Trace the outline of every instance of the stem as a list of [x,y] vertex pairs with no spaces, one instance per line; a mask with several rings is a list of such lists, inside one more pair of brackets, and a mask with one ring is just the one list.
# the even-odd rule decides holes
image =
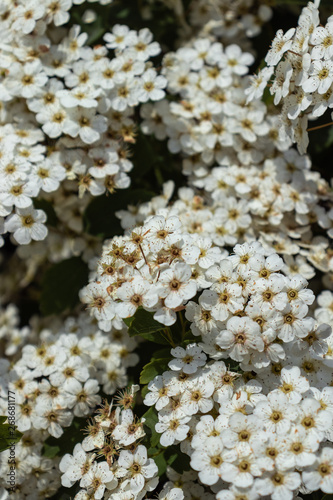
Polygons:
[[302,55],[292,50],[288,49],[287,53],[288,52],[289,52],[300,57],[302,57]]
[[172,347],[174,348],[176,347],[174,342],[169,328],[164,328],[166,329],[163,329],[164,334],[166,338]]
[[181,339],[182,337],[182,341],[186,332],[185,323],[182,313],[181,312],[181,311],[178,312],[179,316],[182,329],[182,336]]
[[333,125],[333,121],[325,124],[310,128],[307,129],[307,132],[309,132],[317,130]]

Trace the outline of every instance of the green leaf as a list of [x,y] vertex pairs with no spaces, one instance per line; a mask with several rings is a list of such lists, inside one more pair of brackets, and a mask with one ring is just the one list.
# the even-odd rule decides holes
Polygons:
[[158,423],[158,417],[154,407],[152,407],[141,417],[146,419],[145,420],[143,425],[148,429],[147,433],[150,438],[150,446],[154,448],[155,447],[159,444],[160,434],[155,431],[155,424]]
[[3,423],[7,420],[7,417],[1,416],[0,427],[0,452],[2,452],[14,445],[20,440],[23,434],[17,430],[16,426],[8,423],[7,424]]
[[46,271],[42,283],[40,308],[43,315],[57,314],[67,309],[72,310],[79,301],[78,295],[79,291],[88,282],[88,266],[82,261],[80,257],[73,257],[54,265]]
[[140,384],[147,384],[152,380],[153,380],[155,376],[159,375],[165,371],[168,367],[168,362],[170,361],[171,357],[167,358],[162,358],[152,359],[152,361],[145,365],[142,370],[140,374]]
[[108,238],[122,233],[123,231],[120,224],[120,220],[116,217],[115,213],[120,210],[126,210],[128,205],[135,205],[150,200],[155,194],[154,192],[142,189],[131,189],[127,190],[121,190],[111,195],[105,195],[94,197],[85,210],[83,217],[85,231],[92,235],[99,236],[103,238]]
[[146,136],[140,131],[139,132],[135,144],[133,148],[133,152],[132,161],[134,165],[131,175],[133,178],[138,179],[144,176],[152,167],[157,160],[158,156],[154,149],[153,144],[151,138]]
[[60,448],[59,446],[52,446],[48,445],[45,441],[43,449],[43,456],[47,457],[48,458],[54,458],[55,456],[59,456]]
[[87,423],[86,418],[79,418],[75,417],[70,427],[64,429],[64,432],[60,438],[56,438],[51,436],[47,438],[44,444],[42,452],[43,456],[53,458],[57,456],[61,457],[67,453],[72,454],[75,446],[78,442],[82,442],[83,438],[83,434],[82,429],[86,427]]
[[168,465],[172,466],[175,471],[181,474],[185,471],[190,470],[190,457],[180,451],[179,445],[174,445],[168,447],[165,451],[165,457]]
[[165,457],[164,450],[161,450],[160,453],[159,453],[155,456],[153,458],[158,468],[158,474],[160,478],[166,471],[168,465]]
[[41,199],[34,199],[33,202],[35,208],[43,210],[46,214],[47,216],[47,220],[46,224],[50,226],[55,227],[57,226],[58,219],[53,206],[49,201],[39,198]]
[[169,341],[165,338],[163,330],[164,330],[163,325],[153,319],[153,314],[147,311],[142,308],[138,308],[134,316],[130,318],[125,318],[125,323],[129,328],[128,332],[131,337],[135,336],[139,336],[145,339],[156,343],[165,345],[169,345]]

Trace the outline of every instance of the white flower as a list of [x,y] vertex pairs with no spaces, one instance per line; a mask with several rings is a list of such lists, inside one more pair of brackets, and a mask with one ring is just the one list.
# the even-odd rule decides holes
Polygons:
[[170,387],[165,385],[162,376],[158,375],[152,380],[148,383],[148,387],[149,391],[146,395],[144,399],[144,405],[150,406],[155,405],[155,407],[158,411],[165,407],[169,403]]
[[184,412],[188,415],[193,415],[199,412],[204,413],[208,413],[213,407],[214,403],[212,397],[212,395],[215,389],[214,385],[211,381],[207,380],[199,381],[201,380],[188,384],[188,386],[184,392],[181,397],[181,403],[183,404],[183,408]]
[[7,85],[8,90],[14,95],[26,98],[30,98],[38,95],[41,89],[47,83],[47,77],[42,68],[41,62],[38,60],[33,60],[35,61],[25,63],[24,65],[17,63],[13,63],[10,69]]
[[223,444],[221,438],[209,437],[205,442],[202,450],[196,450],[191,456],[191,467],[199,472],[199,479],[203,484],[212,485],[216,483],[222,476],[222,479],[226,480],[228,476],[224,473],[228,464],[226,458],[231,460],[236,458],[236,454],[230,451],[225,451],[223,448]]
[[88,471],[92,464],[93,456],[89,457],[83,449],[80,443],[79,443],[74,446],[73,455],[65,454],[62,458],[59,464],[59,470],[64,473],[61,478],[61,482],[63,486],[67,487],[71,487],[75,482],[82,478]]
[[25,208],[17,209],[16,214],[10,215],[5,222],[5,230],[12,232],[15,239],[19,244],[27,244],[31,242],[31,240],[40,241],[46,238],[48,231],[45,225],[43,224],[46,220],[46,214],[41,210],[35,210],[31,207],[29,208]]
[[[126,446],[131,444],[143,436],[144,434],[142,423],[138,422],[135,422],[133,412],[129,409],[121,411],[120,422],[115,428],[112,433],[113,438],[123,445]],[[142,422],[145,420],[142,418]]]
[[12,29],[17,31],[21,31],[25,34],[31,33],[34,29],[36,25],[37,20],[43,17],[45,10],[43,3],[39,3],[34,0],[28,0],[23,4],[16,6],[15,11],[15,19],[11,27]]
[[112,33],[106,33],[103,38],[107,42],[106,45],[109,49],[118,49],[122,50],[129,46],[133,45],[136,39],[134,30],[130,30],[128,26],[123,25],[115,24],[112,29]]
[[171,360],[168,365],[172,370],[177,371],[181,370],[185,373],[190,374],[195,373],[198,369],[200,367],[205,365],[207,357],[202,351],[202,349],[196,344],[188,344],[185,349],[179,346],[175,348],[171,349],[170,353],[175,359]]
[[114,474],[110,469],[106,461],[102,462],[94,462],[88,472],[82,478],[80,482],[80,486],[87,488],[94,496],[94,498],[98,500],[102,498],[104,494],[105,488],[110,489],[115,488],[117,482],[114,478]]
[[130,317],[134,315],[138,307],[151,308],[157,303],[158,299],[157,293],[155,287],[141,277],[138,277],[129,282],[124,283],[117,291],[117,297],[123,302],[118,302],[115,307],[116,309],[116,313],[122,318]]
[[248,103],[255,99],[259,99],[263,94],[268,82],[273,74],[273,67],[266,67],[261,70],[255,75],[249,77],[250,85],[249,87],[245,89],[245,93],[248,97],[246,102]]
[[324,61],[314,60],[311,65],[309,74],[309,78],[305,80],[302,84],[302,89],[306,92],[312,93],[316,91],[320,94],[324,94],[328,90],[331,85],[333,81],[333,63],[330,61]]
[[178,217],[175,216],[169,217],[166,219],[161,216],[153,216],[146,222],[144,226],[145,232],[145,236],[152,251],[159,251],[163,247],[165,243],[170,245],[181,239],[178,233],[181,226],[181,223]]
[[316,27],[311,36],[311,42],[314,46],[311,52],[311,57],[316,60],[323,59],[331,59],[333,55],[333,24],[331,18],[331,22],[328,22],[325,27],[320,26]]
[[275,432],[282,435],[289,431],[292,422],[296,420],[298,416],[297,408],[290,404],[287,397],[282,393],[278,392],[268,393],[267,401],[259,401],[254,409],[253,413],[260,419],[268,432]]
[[155,476],[159,470],[153,459],[147,459],[147,450],[145,446],[139,445],[134,452],[126,450],[121,450],[117,464],[118,466],[116,470],[116,477],[129,478],[130,480],[130,488],[134,493],[138,493],[143,490],[146,480]]
[[237,283],[221,283],[220,285],[214,284],[214,290],[205,290],[201,296],[201,304],[205,309],[210,310],[214,320],[223,321],[227,320],[230,314],[243,309],[244,299],[242,295],[242,287]]
[[281,382],[277,390],[281,391],[286,395],[288,399],[291,404],[295,404],[299,403],[302,399],[302,394],[306,392],[310,387],[309,383],[306,378],[301,375],[301,372],[298,366],[294,366],[292,367],[284,367],[281,372],[280,378]]
[[295,472],[283,472],[277,471],[269,474],[263,479],[259,478],[256,483],[256,488],[259,495],[265,496],[271,495],[272,500],[292,500],[293,496],[293,492],[300,486],[301,480],[299,473]]
[[265,60],[268,66],[275,66],[280,60],[285,52],[291,48],[293,42],[292,38],[295,32],[295,28],[291,28],[284,34],[282,30],[278,30],[275,37],[272,42],[271,48],[268,52],[266,56]]
[[304,468],[313,465],[316,460],[316,452],[319,447],[319,443],[315,436],[308,435],[303,427],[298,425],[298,426],[293,427],[286,440],[285,449],[277,456],[277,462],[279,470],[290,470],[296,468]]
[[305,398],[297,408],[299,413],[298,420],[310,436],[314,436],[318,440],[322,440],[324,437],[326,431],[331,427],[332,423],[332,413],[326,410],[322,409],[321,404],[316,400],[312,398]]
[[73,378],[72,378],[65,381],[66,400],[68,408],[73,408],[74,415],[81,417],[86,415],[101,402],[101,397],[97,394],[100,388],[97,380],[91,379],[87,380],[83,386],[80,382]]
[[162,76],[158,76],[155,70],[149,69],[142,75],[138,83],[137,91],[137,97],[140,102],[147,102],[148,100],[157,101],[163,99],[165,93],[162,89],[166,87],[168,81]]
[[190,280],[192,272],[190,266],[181,262],[176,263],[172,263],[169,269],[162,270],[158,281],[159,286],[158,293],[160,297],[164,299],[164,303],[166,307],[174,309],[181,305],[185,301],[191,299],[196,294],[197,288],[196,283]]
[[185,425],[190,421],[191,417],[189,416],[185,416],[178,418],[173,418],[168,415],[163,415],[159,414],[159,422],[155,426],[155,431],[161,434],[160,439],[161,445],[167,447],[172,445],[176,441],[183,441],[186,437],[189,430],[189,426]]
[[325,493],[333,493],[333,448],[326,446],[322,448],[320,455],[315,459],[315,461],[308,470],[304,470],[302,474],[302,479],[304,484],[306,488],[312,491],[319,490],[319,489]]
[[69,411],[54,409],[51,401],[46,402],[40,402],[40,404],[37,404],[35,408],[35,415],[33,420],[35,428],[40,429],[46,429],[51,436],[58,438],[62,435],[64,431],[62,427],[68,427],[71,423],[73,419],[73,414]]
[[177,487],[173,488],[167,486],[165,487],[164,487],[162,491],[159,493],[158,500],[183,500],[184,498],[184,493],[182,489]]
[[243,488],[248,488],[252,486],[254,482],[254,476],[260,476],[262,473],[256,458],[253,453],[248,443],[244,442],[241,442],[236,445],[234,451],[237,455],[237,459],[231,463],[226,463],[224,472],[223,479],[234,484],[236,487]]
[[233,317],[227,321],[227,329],[219,333],[215,342],[223,349],[229,349],[229,356],[236,361],[243,361],[247,358],[251,349],[259,351],[263,351],[264,347],[264,344],[260,334],[260,328],[258,324],[247,317]]

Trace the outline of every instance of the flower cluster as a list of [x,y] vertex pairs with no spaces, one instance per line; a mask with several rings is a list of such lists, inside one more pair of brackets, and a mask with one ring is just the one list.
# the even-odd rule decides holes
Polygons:
[[[27,498],[47,498],[56,492],[60,485],[59,478],[58,459],[52,460],[43,456],[42,448],[47,438],[51,436],[59,438],[67,427],[71,425],[74,417],[87,417],[101,401],[100,391],[106,394],[113,394],[128,383],[127,368],[135,365],[138,361],[138,357],[133,351],[137,343],[127,335],[126,329],[115,331],[111,336],[97,330],[95,324],[90,322],[87,315],[83,314],[77,319],[69,318],[59,331],[52,332],[49,328],[39,332],[34,328],[17,329],[18,316],[15,306],[9,306],[0,314],[2,340],[7,356],[15,356],[10,369],[6,360],[2,359],[0,382],[1,391],[0,406],[2,415],[6,414],[7,401],[6,396],[9,390],[15,394],[15,423],[24,436],[16,452],[16,486],[18,499]],[[6,476],[9,450],[2,453],[0,466]],[[29,496],[34,489],[31,481],[26,481],[31,475],[34,479],[39,496]],[[42,473],[40,476],[34,472],[39,466]]]
[[[148,386],[150,390],[145,400],[146,404],[155,403],[159,420],[155,428],[160,435],[160,442],[164,447],[179,442],[182,452],[190,456],[192,469],[198,472],[200,481],[205,485],[211,486],[218,500],[237,497],[243,495],[247,498],[257,499],[262,496],[268,496],[275,500],[292,499],[302,486],[308,492],[319,489],[330,494],[333,489],[333,448],[329,442],[332,436],[333,398],[333,389],[317,383],[311,386],[303,370],[294,364],[298,356],[291,352],[286,366],[274,371],[276,382],[273,388],[266,385],[267,376],[257,377],[254,372],[251,379],[227,368],[224,362],[211,360],[202,367],[203,351],[197,344],[191,344],[182,353],[178,348],[170,352],[176,357],[169,364],[170,370],[155,378]],[[329,372],[326,368],[326,380]]]
[[306,152],[309,141],[307,132],[309,120],[314,120],[323,115],[328,109],[333,107],[332,87],[333,81],[333,16],[329,17],[325,26],[320,25],[319,12],[319,1],[309,2],[300,15],[297,28],[291,28],[285,33],[279,29],[265,58],[267,66],[252,78],[251,87],[246,91],[250,100],[254,97],[258,98],[262,95],[266,85],[271,80],[270,92],[274,97],[274,105],[282,103],[281,118],[281,124],[284,135],[296,143],[301,154]]
[[[278,158],[266,160],[262,167],[216,167],[199,183],[206,188],[200,191],[189,188],[180,188],[176,199],[171,205],[169,201],[175,188],[171,182],[164,185],[164,194],[139,207],[130,207],[117,213],[123,227],[128,230],[136,224],[142,224],[146,217],[161,213],[177,216],[181,220],[184,232],[190,233],[192,238],[199,237],[206,240],[208,246],[227,247],[246,241],[258,240],[268,251],[273,251],[281,255],[285,260],[283,271],[288,275],[301,274],[308,279],[314,277],[316,268],[323,272],[325,286],[331,288],[333,263],[330,247],[332,200],[327,183],[318,176],[314,177],[309,169],[311,164],[308,157],[300,157],[295,150],[289,150]],[[318,226],[327,230],[327,238],[315,236]]]
[[227,41],[235,41],[247,37],[251,38],[259,34],[264,23],[269,21],[272,15],[272,9],[263,3],[250,0],[238,0],[231,2],[227,0],[216,0],[212,1],[196,0],[192,0],[189,7],[190,11],[189,22],[192,26],[206,33],[210,31],[217,37]]
[[[279,273],[283,263],[275,253],[265,258],[259,245],[245,245],[235,247],[233,254],[206,271],[206,276],[215,286],[203,292],[196,303],[189,301],[185,307],[185,315],[195,336],[201,336],[202,342],[171,349],[172,358],[168,364],[170,369],[155,377],[149,384],[144,403],[157,409],[158,419],[155,429],[160,435],[160,444],[166,447],[180,443],[180,450],[191,457],[191,468],[198,472],[201,483],[212,487],[218,499],[235,498],[243,494],[255,499],[268,495],[274,500],[285,498],[292,499],[302,486],[307,492],[319,489],[328,493],[333,492],[333,449],[331,445],[333,421],[332,357],[330,347],[333,338],[331,327],[305,315],[314,298],[312,292],[304,287],[306,281],[300,276],[289,279]],[[319,302],[327,308],[319,308],[315,314],[319,321],[333,319],[326,312],[333,300],[329,291]],[[223,359],[232,360],[234,369],[228,368]]]
[[[11,449],[0,454],[0,498],[42,500],[64,494],[76,500],[195,500],[294,500],[315,491],[333,495],[333,256],[333,194],[329,171],[306,155],[308,122],[324,114],[332,106],[333,22],[331,16],[324,27],[319,24],[318,1],[310,2],[302,11],[297,28],[278,32],[266,57],[267,66],[251,78],[249,71],[258,61],[249,39],[257,34],[273,11],[258,0],[159,0],[142,0],[135,9],[110,0],[100,0],[98,8],[84,12],[83,0],[0,0],[0,234],[11,233],[0,253],[2,276],[0,287],[0,434],[9,419],[7,393],[15,394],[15,426],[22,435],[15,448],[15,489],[6,484]],[[182,28],[168,48],[170,18],[158,20],[155,32],[154,12],[175,12],[174,25]],[[94,38],[79,27],[96,19],[102,30]],[[134,194],[107,196],[130,185],[130,174],[135,164]],[[273,104],[262,95],[269,81]],[[157,68],[152,61],[164,47]],[[117,231],[115,216],[125,231]],[[141,26],[145,18],[153,31]],[[78,27],[78,12],[84,13]]]
[[[121,402],[126,406],[122,411],[119,406],[115,409],[106,402],[101,407],[97,416],[91,420],[87,430],[88,434],[81,444],[76,445],[72,455],[64,455],[59,466],[62,473],[61,481],[64,487],[71,487],[75,482],[80,481],[80,490],[74,498],[78,500],[88,495],[96,499],[107,498],[120,499],[125,498],[132,499],[143,498],[146,492],[154,490],[158,483],[157,474],[158,470],[154,460],[147,457],[147,448],[143,445],[136,442],[145,435],[143,428],[144,418],[139,421],[135,419],[131,406],[133,402],[133,395],[127,394]],[[102,457],[103,461],[97,461],[96,457]]]
[[163,98],[166,81],[148,62],[149,58],[160,53],[159,43],[153,41],[151,32],[145,28],[137,32],[121,25],[115,25],[110,33],[104,34],[105,45],[92,48],[86,45],[88,34],[80,32],[80,27],[75,25],[64,33],[59,41],[54,33],[54,26],[60,26],[68,21],[72,1],[58,2],[47,1],[42,3],[32,0],[28,2],[17,2],[14,8],[4,12],[0,25],[3,36],[0,52],[0,68],[2,72],[0,86],[2,103],[0,120],[1,126],[0,201],[1,233],[10,232],[18,244],[26,244],[33,240],[43,240],[48,232],[45,226],[46,216],[44,211],[34,209],[33,199],[57,191],[61,183],[66,179],[70,180],[67,198],[75,188],[81,198],[86,191],[94,196],[128,187],[130,183],[129,173],[133,166],[128,157],[127,144],[135,142],[135,122],[133,118],[134,108],[140,103]]
[[242,51],[239,45],[232,44],[223,49],[222,43],[214,42],[208,38],[195,39],[189,46],[181,47],[176,53],[169,53],[164,57],[162,71],[168,82],[168,92],[177,97],[176,101],[163,100],[159,103],[143,105],[140,112],[144,119],[141,129],[146,133],[153,133],[160,141],[168,137],[168,147],[171,153],[184,153],[183,170],[184,175],[193,175],[200,179],[206,175],[213,164],[230,165],[234,164],[247,165],[261,163],[265,153],[266,158],[275,146],[282,151],[288,149],[290,142],[282,140],[277,125],[277,117],[266,118],[266,106],[258,99],[246,106],[245,90],[248,85],[248,68],[255,60],[251,53]]

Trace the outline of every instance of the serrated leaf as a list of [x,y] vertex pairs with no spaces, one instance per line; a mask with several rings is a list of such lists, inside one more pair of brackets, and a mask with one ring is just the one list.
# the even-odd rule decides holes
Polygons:
[[162,451],[154,457],[153,458],[158,468],[158,474],[160,478],[166,471],[168,465],[165,458],[164,451],[163,449]]
[[149,363],[144,366],[140,374],[140,384],[147,384],[152,380],[153,380],[155,376],[159,375],[165,371],[168,367],[168,362],[169,362],[171,358],[169,356],[168,358],[164,358],[152,359]]
[[2,452],[14,445],[20,440],[23,434],[17,430],[16,426],[6,423],[5,425],[4,421],[8,418],[2,416],[0,426],[0,452]]
[[45,442],[43,449],[43,456],[47,457],[48,458],[54,458],[55,456],[59,456],[60,448],[59,446],[51,446],[46,443]]
[[144,422],[144,426],[149,429],[150,445],[152,448],[156,447],[159,443],[160,435],[155,430],[155,424],[158,423],[158,417],[154,407],[152,407],[142,416],[145,420]]
[[141,390],[141,395],[142,399],[144,399],[148,392],[150,391],[148,391],[148,387],[146,384]]
[[165,458],[168,465],[172,466],[173,469],[180,474],[183,474],[184,471],[190,470],[190,457],[180,451],[179,445],[173,445],[166,448],[165,453]]
[[153,314],[147,311],[142,308],[138,308],[134,316],[130,318],[127,318],[124,320],[128,327],[129,327],[128,332],[131,337],[136,336],[140,336],[145,339],[156,343],[164,345],[168,345],[169,341],[165,338],[163,330],[163,325],[153,319]]
[[88,267],[80,257],[73,257],[54,265],[46,271],[43,279],[40,304],[40,308],[43,315],[57,314],[67,309],[72,310],[79,301],[78,292],[88,282]]

